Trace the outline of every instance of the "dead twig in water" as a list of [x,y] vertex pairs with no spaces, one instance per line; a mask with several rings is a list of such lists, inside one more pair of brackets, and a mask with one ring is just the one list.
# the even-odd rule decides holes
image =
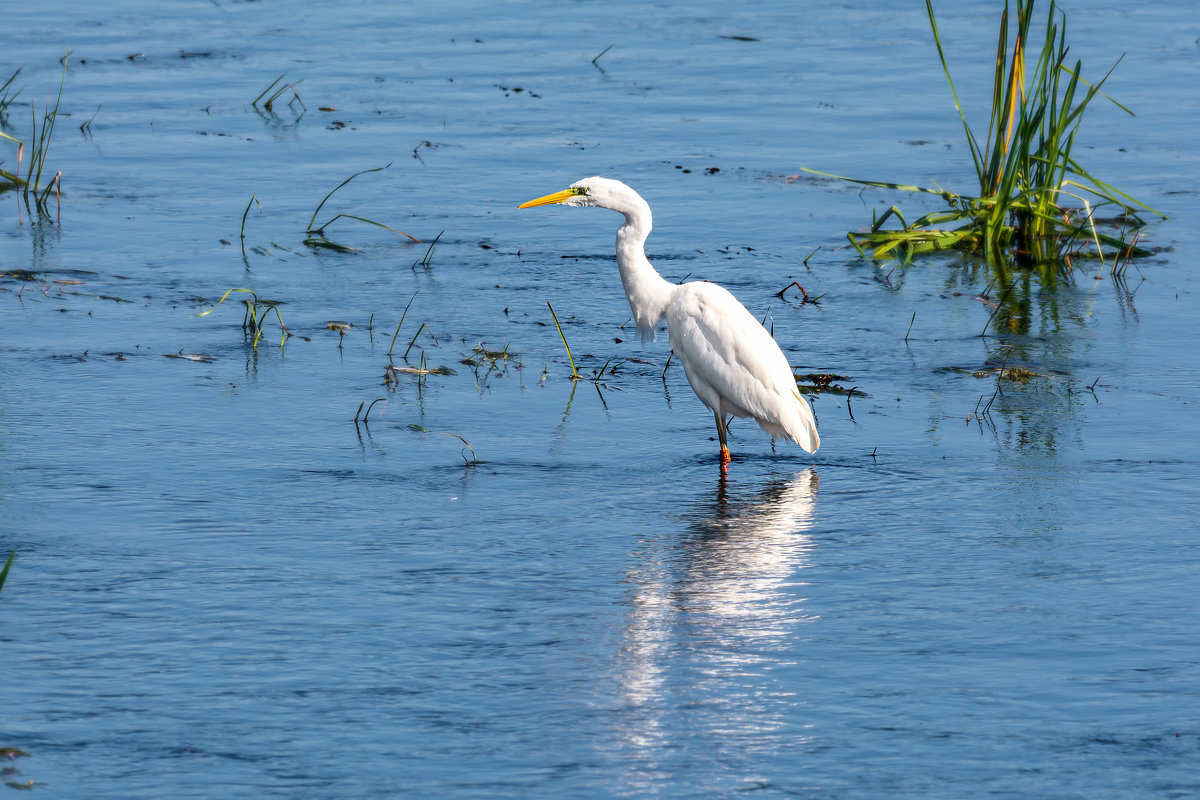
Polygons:
[[811,297],[804,288],[798,282],[794,281],[775,294],[775,296],[786,300],[785,292],[794,286],[800,291],[803,297],[801,304],[808,304],[819,305],[819,301],[825,294],[821,294],[816,297]]
[[982,337],[986,335],[986,332],[993,319],[1009,296],[1013,290],[1013,286],[1010,285],[993,310],[987,321],[980,335]]

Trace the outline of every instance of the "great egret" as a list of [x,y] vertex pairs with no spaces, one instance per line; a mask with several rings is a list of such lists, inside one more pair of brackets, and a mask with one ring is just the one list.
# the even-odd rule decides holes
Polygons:
[[564,190],[526,202],[519,209],[555,204],[577,207],[602,207],[619,212],[626,218],[616,234],[616,255],[623,286],[642,339],[654,338],[654,329],[665,316],[672,348],[697,396],[715,415],[722,465],[730,463],[725,417],[752,417],[770,436],[790,439],[810,454],[818,450],[819,438],[810,406],[799,393],[788,361],[770,334],[730,292],[718,285],[704,281],[673,285],[658,274],[645,256],[644,244],[653,226],[649,204],[625,183],[601,176],[582,179]]

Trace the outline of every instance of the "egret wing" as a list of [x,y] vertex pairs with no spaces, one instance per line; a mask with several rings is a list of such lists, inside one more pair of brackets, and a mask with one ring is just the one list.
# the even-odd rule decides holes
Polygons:
[[678,293],[667,314],[672,345],[698,395],[713,408],[710,398],[720,398],[725,412],[778,422],[780,404],[794,402],[795,382],[785,356],[770,335],[733,295],[721,287],[710,283],[691,283]]

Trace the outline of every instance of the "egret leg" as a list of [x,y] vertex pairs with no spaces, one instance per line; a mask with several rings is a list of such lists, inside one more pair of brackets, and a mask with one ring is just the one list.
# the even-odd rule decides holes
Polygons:
[[715,418],[720,446],[720,455],[722,465],[727,465],[731,459],[729,450],[727,444],[727,429],[724,420],[720,411],[714,411]]

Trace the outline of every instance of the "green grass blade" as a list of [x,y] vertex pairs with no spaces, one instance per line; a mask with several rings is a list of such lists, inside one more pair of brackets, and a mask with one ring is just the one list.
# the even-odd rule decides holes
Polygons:
[[278,77],[252,102],[252,106],[257,106],[259,102],[265,96],[286,76],[287,72],[286,71]]
[[321,209],[331,196],[347,184],[361,175],[371,173],[383,171],[391,166],[390,162],[382,167],[363,170],[352,175],[346,179],[326,195],[314,211],[309,223],[307,232],[312,233],[318,230],[313,228],[315,220]]
[[[1133,111],[1104,92],[1100,91],[1099,94],[1119,109],[1131,116],[1136,116]],[[1122,53],[1105,76],[1099,83],[1095,85],[1097,89],[1104,83],[1116,68],[1116,67],[1124,58],[1126,54]],[[1081,78],[1080,81],[1090,88],[1094,85]]]
[[[1147,211],[1163,219],[1170,219],[1167,215],[1106,183],[1097,179],[1081,167],[1072,159],[1070,163],[1070,168],[1073,173],[1092,182],[1096,186],[1087,186],[1070,181],[1066,182],[1090,193],[1107,199],[1132,211],[1137,208]],[[1123,198],[1125,202],[1121,202],[1118,198]]]
[[7,578],[11,566],[14,560],[16,551],[13,550],[3,568],[0,572],[0,589],[2,589]]
[[408,311],[412,303],[419,292],[417,289],[410,298],[402,314],[401,319],[397,326],[395,333],[387,354],[390,358],[397,338],[400,330],[406,317]]
[[824,172],[801,166],[799,169],[816,175],[859,184],[901,191],[927,193],[942,196],[948,195],[945,191],[910,185],[906,185],[888,182],[871,181],[847,177]]
[[966,135],[969,147],[977,172],[982,180],[983,172],[983,159],[974,135],[967,120],[957,93],[949,68],[938,30],[931,0],[926,0],[927,12],[935,45],[958,113]]
[[406,237],[412,241],[418,243],[423,243],[422,240],[384,224],[367,218],[350,214],[340,213],[321,226],[308,232],[315,232],[322,231],[338,219],[343,218],[348,218],[353,219],[377,226]]
[[244,248],[245,228],[247,216],[252,205],[257,203],[261,213],[262,205],[258,200],[256,194],[253,194],[245,209],[243,215],[241,222],[240,238],[243,240],[243,252]]
[[551,304],[547,300],[547,305],[550,311],[567,353],[572,370],[571,378],[574,380],[581,380],[582,378],[578,371],[564,334]]
[[998,37],[994,68],[991,113],[988,126],[988,135],[985,145],[984,152],[991,152],[992,146],[992,136],[997,124],[997,116],[1000,110],[1004,84],[1005,66],[1007,58],[1007,39],[1009,7],[1007,0],[1002,14]]

